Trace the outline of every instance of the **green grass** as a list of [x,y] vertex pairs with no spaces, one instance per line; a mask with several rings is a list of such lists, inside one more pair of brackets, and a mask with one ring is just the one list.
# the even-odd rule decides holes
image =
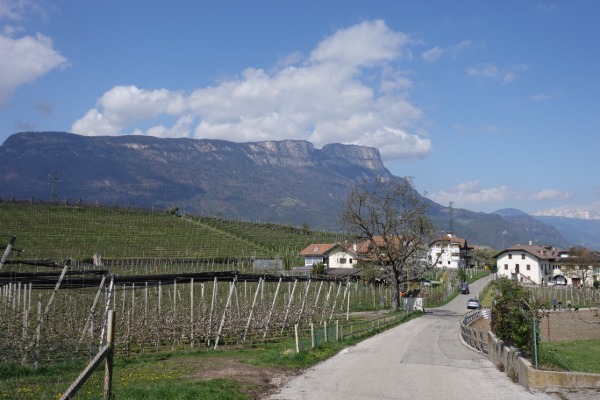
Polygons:
[[97,252],[105,258],[184,258],[230,259],[275,258],[285,259],[288,265],[295,266],[302,262],[299,252],[311,243],[332,243],[345,239],[341,234],[270,223],[234,221],[208,217],[177,216],[168,212],[110,207],[89,207],[0,202],[0,242],[6,244],[13,235],[17,238],[15,247],[24,250],[20,257],[26,259],[38,259],[42,258],[88,260]]
[[600,354],[600,340],[579,340],[575,341],[549,342],[541,342],[538,357],[538,361],[542,368],[549,369],[558,369],[581,372],[600,373],[600,357],[592,355]]

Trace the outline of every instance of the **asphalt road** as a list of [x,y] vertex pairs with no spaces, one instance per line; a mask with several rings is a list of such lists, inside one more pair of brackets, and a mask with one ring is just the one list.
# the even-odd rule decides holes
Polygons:
[[437,400],[466,400],[475,399],[496,400],[559,399],[556,395],[544,393],[534,393],[513,382],[483,355],[471,350],[461,343],[459,336],[459,318],[465,313],[467,300],[483,286],[484,282],[480,281],[471,286],[471,296],[461,295],[443,308],[427,310],[427,315],[413,320],[368,339],[311,368],[301,375],[288,382],[279,393],[270,396],[269,400],[332,399],[349,400],[384,399]]

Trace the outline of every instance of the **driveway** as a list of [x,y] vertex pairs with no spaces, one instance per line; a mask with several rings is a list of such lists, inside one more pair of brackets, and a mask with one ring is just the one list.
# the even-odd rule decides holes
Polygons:
[[558,399],[556,395],[530,392],[512,381],[483,355],[473,351],[461,343],[459,336],[459,322],[461,315],[467,312],[466,303],[484,284],[483,280],[471,285],[471,295],[461,295],[443,308],[427,310],[426,315],[379,334],[345,350],[333,357],[311,368],[287,383],[280,392],[270,396],[270,400],[322,399],[359,400],[371,399],[382,400],[388,399],[433,400],[463,400],[478,399],[493,400]]

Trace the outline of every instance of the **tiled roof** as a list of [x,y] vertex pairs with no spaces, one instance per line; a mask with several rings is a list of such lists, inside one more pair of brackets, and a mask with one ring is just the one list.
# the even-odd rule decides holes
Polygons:
[[[371,244],[371,240],[366,240],[357,245],[357,253],[360,254],[366,254],[371,253],[371,249],[370,248]],[[386,243],[383,237],[381,236],[376,236],[372,238],[378,248],[386,245]],[[397,236],[393,239],[393,244],[399,244],[401,240],[401,238]]]
[[324,243],[326,244],[320,243],[322,244],[311,244],[301,251],[301,256],[323,256],[327,254],[336,248],[343,250],[352,254],[357,253],[347,246],[342,245],[338,243]]
[[540,259],[549,260],[556,260],[560,258],[561,253],[565,252],[550,246],[532,245],[522,245],[518,244],[510,247],[496,254],[493,258],[497,258],[503,254],[509,252],[520,251],[528,253]]
[[433,244],[437,242],[442,242],[457,243],[462,248],[468,247],[468,246],[466,238],[460,238],[454,235],[444,235],[435,239],[430,243]]

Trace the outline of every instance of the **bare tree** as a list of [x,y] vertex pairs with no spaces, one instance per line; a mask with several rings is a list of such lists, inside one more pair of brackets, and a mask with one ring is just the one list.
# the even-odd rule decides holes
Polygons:
[[435,226],[426,214],[428,205],[416,190],[411,177],[389,179],[376,177],[373,182],[363,181],[357,184],[348,195],[341,220],[344,227],[368,243],[368,253],[375,265],[383,267],[389,276],[392,286],[392,306],[395,311],[400,307],[399,290],[400,284],[408,281],[409,274],[413,279],[420,278],[425,271],[432,268],[435,263],[427,260],[427,247],[435,233]]
[[569,250],[569,255],[564,261],[561,267],[561,270],[564,275],[573,278],[581,278],[581,285],[585,285],[586,279],[593,274],[594,268],[598,266],[600,259],[598,253],[581,246],[572,246]]
[[488,266],[494,268],[496,263],[492,257],[498,252],[490,247],[477,247],[471,251],[471,262],[478,268]]

